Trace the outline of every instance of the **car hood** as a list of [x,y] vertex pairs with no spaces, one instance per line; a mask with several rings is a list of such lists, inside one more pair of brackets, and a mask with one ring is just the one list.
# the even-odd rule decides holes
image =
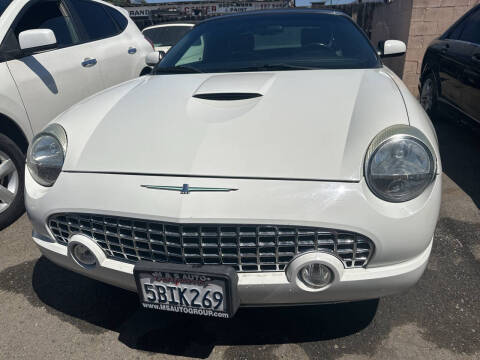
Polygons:
[[69,141],[64,171],[107,172],[222,177],[300,179],[348,181],[361,180],[363,161],[368,145],[381,130],[395,124],[408,124],[408,117],[401,93],[385,68],[362,70],[321,70],[248,73],[161,75],[143,77],[106,90],[74,106],[57,121],[65,127]]

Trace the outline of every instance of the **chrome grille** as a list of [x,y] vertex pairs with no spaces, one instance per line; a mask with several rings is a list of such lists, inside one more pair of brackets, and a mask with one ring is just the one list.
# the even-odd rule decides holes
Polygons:
[[233,266],[238,272],[281,271],[298,254],[316,250],[327,252],[338,257],[346,268],[365,267],[374,251],[374,246],[371,240],[359,234],[337,230],[309,227],[274,225],[182,224],[97,215],[69,213],[53,215],[49,219],[48,224],[58,243],[66,245],[71,235],[81,233],[95,240],[109,258],[130,262],[145,261],[193,264],[223,264]]

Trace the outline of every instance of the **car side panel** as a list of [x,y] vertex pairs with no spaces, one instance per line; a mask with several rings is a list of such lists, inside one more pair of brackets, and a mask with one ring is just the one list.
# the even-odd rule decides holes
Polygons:
[[[33,133],[28,116],[14,80],[11,75],[6,63],[0,54],[0,114],[1,114],[15,121],[26,137],[29,142],[33,136]],[[0,43],[2,43],[5,36],[11,25],[18,13],[29,0],[17,0],[10,4],[6,10],[2,15],[0,22]]]
[[79,1],[70,2],[70,7],[83,31],[83,40],[89,43],[93,51],[98,62],[104,87],[108,88],[128,80],[138,77],[144,68],[147,67],[145,61],[147,54],[153,51],[152,47],[140,31],[136,25],[129,17],[127,12],[123,9],[101,1],[97,2],[102,4],[105,11],[108,8],[114,8],[118,16],[122,15],[127,23],[126,27],[119,23],[117,19],[110,19],[111,14],[104,13],[106,21],[115,20],[118,26],[122,27],[121,32],[111,36],[110,31],[106,29],[99,32],[96,39],[92,39],[87,30],[88,26],[91,26],[89,15],[89,11],[98,16],[101,9],[101,7],[82,8],[77,6],[83,3]]
[[88,67],[83,67],[82,63],[85,58],[93,57],[90,45],[88,43],[36,54],[19,59],[11,60],[7,62],[9,68],[15,80],[24,103],[34,132],[38,132],[50,121],[73,104],[94,93],[104,88],[98,66]]
[[465,71],[465,80],[466,84],[465,99],[465,110],[468,115],[480,123],[480,45],[471,44],[470,60],[466,66]]
[[439,72],[441,91],[441,96],[450,102],[454,104],[459,108],[464,111],[466,110],[466,102],[465,97],[468,91],[468,85],[467,76],[465,71],[470,59],[470,55],[471,49],[469,44],[461,41],[453,40],[443,40],[441,43],[439,66]]
[[142,70],[146,65],[145,60],[147,53],[153,51],[152,48],[137,28],[132,28],[135,24],[129,22],[127,28],[117,36],[93,42],[92,45],[98,50],[100,67],[106,88],[139,76]]
[[129,18],[129,23],[126,32],[132,39],[132,43],[134,43],[137,49],[134,59],[134,70],[137,75],[147,66],[145,61],[148,54],[154,51],[150,42],[146,40],[144,36],[138,28],[136,24]]
[[4,115],[16,122],[29,142],[33,136],[33,132],[25,109],[20,96],[16,85],[10,73],[6,63],[0,61],[0,114]]
[[142,32],[138,28],[136,24],[128,17],[129,22],[127,27],[124,33],[128,40],[131,45],[135,47],[137,51],[131,58],[131,67],[134,74],[131,78],[137,77],[143,69],[147,66],[145,61],[148,54],[154,51],[150,42],[146,40]]
[[136,48],[127,37],[125,31],[120,34],[113,37],[91,42],[92,46],[98,55],[101,72],[105,87],[110,87],[139,75],[134,73],[132,61],[136,54],[129,54],[129,48]]

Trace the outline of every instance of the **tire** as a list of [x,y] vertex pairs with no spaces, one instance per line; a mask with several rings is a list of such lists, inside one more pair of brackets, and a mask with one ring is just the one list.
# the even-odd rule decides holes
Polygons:
[[422,106],[427,113],[432,120],[437,114],[438,104],[438,84],[435,76],[431,71],[424,79],[422,83],[420,94],[420,102]]
[[[19,218],[25,212],[24,199],[24,180],[25,156],[17,145],[11,139],[0,133],[0,230],[5,228]],[[5,192],[9,190],[9,194]]]

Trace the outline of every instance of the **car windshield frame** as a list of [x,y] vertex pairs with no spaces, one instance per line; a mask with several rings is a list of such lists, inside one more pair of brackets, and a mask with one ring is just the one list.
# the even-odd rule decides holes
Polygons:
[[13,1],[14,0],[0,0],[0,17],[2,16],[5,11]]
[[[248,14],[222,16],[202,22],[196,26],[188,33],[172,48],[155,68],[153,74],[219,73],[238,72],[273,71],[333,69],[337,70],[350,69],[362,69],[379,68],[383,66],[380,56],[362,29],[349,17],[343,13],[316,11],[280,11],[252,12]],[[246,58],[244,62],[236,58],[232,57],[227,61],[222,62],[210,55],[215,61],[202,60],[191,62],[186,62],[182,59],[196,46],[204,46],[202,56],[207,57],[205,49],[213,49],[221,54],[223,47],[213,40],[208,43],[208,36],[213,37],[216,30],[218,34],[226,34],[230,31],[233,36],[238,33],[233,30],[242,25],[249,38],[248,49],[251,54],[258,50],[277,54],[282,52],[284,46],[286,56],[275,58],[262,57],[255,59]],[[295,49],[288,42],[276,44],[270,43],[269,36],[273,37],[275,33],[266,32],[267,42],[259,45],[259,40],[264,36],[264,32],[255,33],[256,25],[261,32],[263,25],[269,31],[270,27],[283,35],[289,29],[297,31],[294,46],[301,45],[298,49],[303,50],[304,38],[326,37],[322,33],[323,29],[316,21],[324,21],[321,26],[328,25],[331,38],[330,43],[337,41],[343,37],[343,46],[347,43],[356,43],[351,49],[361,49],[357,58],[340,55],[337,51],[333,57],[334,49],[333,45],[328,49],[330,58],[315,55],[308,58],[301,58],[302,55],[295,55]],[[325,48],[325,44],[318,44]],[[253,29],[247,25],[253,25]]]

